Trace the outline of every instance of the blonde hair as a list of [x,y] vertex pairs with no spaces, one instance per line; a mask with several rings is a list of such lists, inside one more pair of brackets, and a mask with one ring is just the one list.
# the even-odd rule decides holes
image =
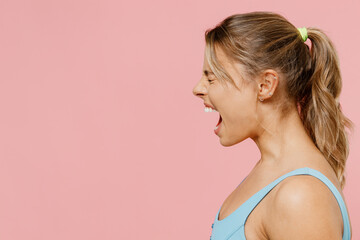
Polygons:
[[225,53],[228,58],[243,65],[245,70],[246,79],[254,78],[265,69],[275,69],[284,76],[285,81],[286,96],[282,103],[284,113],[294,102],[298,105],[299,113],[306,130],[318,149],[320,150],[335,172],[342,188],[345,184],[345,166],[349,151],[348,137],[345,127],[353,131],[353,123],[342,112],[339,97],[342,86],[342,81],[337,53],[333,43],[323,31],[317,28],[307,27],[308,39],[312,40],[311,51],[308,45],[304,43],[298,29],[282,16],[276,13],[259,11],[240,14],[235,14],[228,17],[213,28],[206,30],[205,35],[206,46],[205,55],[211,69],[220,81],[224,80],[229,82],[236,87],[235,82],[222,66],[217,59],[215,46],[220,47]]

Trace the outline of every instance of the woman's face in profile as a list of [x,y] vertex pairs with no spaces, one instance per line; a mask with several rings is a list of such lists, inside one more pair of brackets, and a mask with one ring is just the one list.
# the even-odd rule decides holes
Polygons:
[[[244,80],[240,75],[244,76],[241,71],[242,67],[240,64],[232,64],[221,49],[219,47],[216,54],[220,63],[231,76],[234,80],[239,89],[238,89],[227,81],[223,81],[224,85],[214,75],[208,63],[204,53],[203,71],[203,75],[193,89],[193,94],[201,98],[205,104],[210,105],[218,111],[222,120],[218,127],[216,134],[220,139],[221,144],[224,146],[230,146],[235,144],[255,135],[258,127],[258,122],[256,118],[256,109],[258,100],[255,85],[252,79],[250,79],[250,83]],[[216,113],[208,113],[212,115]]]

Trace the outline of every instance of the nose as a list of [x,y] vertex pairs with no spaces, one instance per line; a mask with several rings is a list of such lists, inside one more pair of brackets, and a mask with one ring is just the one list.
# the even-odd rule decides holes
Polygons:
[[192,91],[194,96],[196,96],[202,98],[207,94],[207,90],[205,85],[202,80],[201,78],[199,81],[194,87]]

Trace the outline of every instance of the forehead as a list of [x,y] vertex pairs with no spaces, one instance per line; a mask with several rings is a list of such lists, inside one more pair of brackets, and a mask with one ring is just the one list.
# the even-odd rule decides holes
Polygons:
[[[223,50],[219,47],[215,47],[215,54],[219,63],[224,67],[226,68],[231,66],[232,64],[232,63],[229,58],[228,58]],[[208,70],[211,71],[209,64],[206,57],[206,51],[204,51],[204,65],[203,63],[204,70]]]
[[[215,48],[216,54],[217,59],[219,63],[224,69],[227,73],[229,73],[235,82],[242,82],[244,74],[244,67],[242,64],[232,61],[220,47],[216,46]],[[205,71],[212,73],[212,71],[206,57],[206,52],[204,52],[204,60],[203,69],[205,74]]]

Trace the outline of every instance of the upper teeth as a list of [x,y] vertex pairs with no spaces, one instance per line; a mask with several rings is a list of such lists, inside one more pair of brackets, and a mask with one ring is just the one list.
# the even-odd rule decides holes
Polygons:
[[206,112],[218,112],[216,110],[209,107],[205,107],[204,110]]

